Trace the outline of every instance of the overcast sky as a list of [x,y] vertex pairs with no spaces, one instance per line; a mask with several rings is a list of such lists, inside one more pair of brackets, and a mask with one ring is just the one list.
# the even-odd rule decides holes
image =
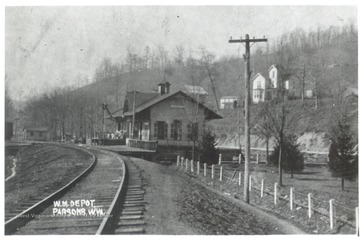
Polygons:
[[353,21],[357,27],[357,7],[325,6],[321,7],[309,6],[277,6],[189,6],[185,7],[167,6],[159,6],[115,7],[110,7],[5,7],[5,73],[11,89],[10,93],[12,97],[19,100],[41,93],[56,86],[74,84],[74,80],[77,75],[92,76],[96,67],[104,57],[109,57],[115,62],[121,62],[125,60],[126,50],[129,46],[136,53],[143,55],[146,45],[153,49],[160,45],[164,46],[171,54],[176,45],[182,45],[187,50],[191,49],[196,52],[201,45],[218,56],[238,54],[239,44],[228,44],[229,37],[238,38],[248,33],[252,37],[268,37],[270,45],[277,36],[299,27],[306,29],[326,28],[331,25],[341,26]]

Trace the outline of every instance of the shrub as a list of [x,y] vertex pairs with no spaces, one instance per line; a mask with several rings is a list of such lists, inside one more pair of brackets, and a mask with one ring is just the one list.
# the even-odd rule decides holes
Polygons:
[[219,151],[216,147],[216,137],[214,133],[209,129],[206,129],[203,134],[203,139],[200,144],[200,162],[203,163],[212,164],[216,164],[218,160]]
[[344,185],[345,179],[350,180],[356,179],[358,171],[358,157],[354,150],[355,144],[352,139],[352,135],[349,122],[346,119],[342,121],[339,121],[337,127],[336,125],[337,130],[335,135],[336,139],[332,138],[332,143],[329,150],[329,160],[328,165],[331,172],[333,176],[341,178],[341,182],[342,190],[344,190]]
[[[292,135],[285,138],[284,139],[282,151],[282,168],[287,172],[291,172],[291,177],[293,177],[294,170],[295,171],[302,171],[304,168],[304,158],[303,153],[300,152],[299,148],[299,144],[296,143],[296,137]],[[275,148],[273,152],[270,156],[269,163],[278,166],[279,158],[279,153],[280,149],[279,142],[275,147]]]

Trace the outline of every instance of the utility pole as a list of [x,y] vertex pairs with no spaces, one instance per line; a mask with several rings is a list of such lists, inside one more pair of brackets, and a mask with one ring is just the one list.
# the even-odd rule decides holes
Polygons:
[[305,59],[303,62],[303,69],[302,84],[302,101],[306,100],[305,99]]
[[107,106],[108,105],[104,103],[102,104],[103,114],[103,122],[102,120],[103,124],[103,133],[104,135],[106,131],[105,118],[105,110]]
[[245,97],[245,159],[244,182],[244,200],[248,203],[250,202],[249,191],[249,186],[250,164],[250,108],[250,79],[251,75],[250,66],[250,43],[261,42],[267,42],[267,39],[263,38],[263,39],[249,39],[249,34],[245,34],[245,39],[240,39],[234,40],[230,37],[229,43],[245,43],[245,52],[244,56],[245,64],[245,90],[246,88]]
[[136,91],[134,91],[133,94],[133,112],[132,125],[132,129],[131,136],[132,134],[131,138],[134,139],[134,129],[135,125],[134,127],[135,123],[135,114],[136,98]]

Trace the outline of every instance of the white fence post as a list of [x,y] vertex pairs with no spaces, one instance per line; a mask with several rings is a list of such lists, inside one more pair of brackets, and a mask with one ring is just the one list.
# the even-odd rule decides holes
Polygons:
[[219,160],[218,164],[221,165],[222,158],[222,154],[220,152],[219,156]]
[[357,206],[355,209],[356,215],[355,213],[356,217],[356,235],[359,236],[359,209]]
[[185,164],[185,171],[189,170],[188,169],[188,159],[186,157]]
[[220,181],[222,181],[223,169],[221,165],[220,170]]
[[290,203],[289,201],[290,205],[290,209],[292,212],[293,208],[294,204],[293,206],[294,200],[294,189],[292,186],[290,189]]
[[243,155],[239,154],[239,164],[241,164],[241,160],[242,156]]
[[197,175],[201,174],[200,173],[200,163],[201,162],[197,161]]
[[264,179],[262,179],[261,182],[261,198],[263,198],[264,190]]
[[249,175],[249,191],[251,191],[252,187],[252,177],[253,176]]
[[276,181],[274,184],[274,203],[276,206],[277,202],[277,190],[278,184]]
[[184,157],[181,157],[181,169],[183,169],[184,161]]
[[259,164],[259,154],[257,154],[256,159],[256,163]]
[[330,217],[329,215],[330,221],[330,229],[333,229],[334,227],[334,211],[333,206],[334,208],[333,203],[334,199],[330,199],[332,200],[329,200],[329,213]]
[[193,160],[191,160],[190,163],[191,167],[190,165],[191,169],[191,173],[195,172],[194,171]]
[[180,156],[178,154],[177,159],[177,167],[179,167],[180,161]]
[[211,178],[214,179],[214,169],[215,171],[214,167],[215,167],[213,163],[212,166],[212,173]]
[[310,192],[308,195],[308,217],[311,218],[312,214],[312,198],[311,200],[312,195]]
[[239,172],[239,186],[241,186],[242,176],[242,172]]
[[204,163],[204,176],[206,176],[207,172],[207,165],[208,164]]

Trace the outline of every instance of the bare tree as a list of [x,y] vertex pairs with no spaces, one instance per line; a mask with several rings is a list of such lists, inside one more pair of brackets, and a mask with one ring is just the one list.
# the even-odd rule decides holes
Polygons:
[[269,104],[264,109],[264,117],[267,122],[266,124],[271,127],[266,130],[271,131],[276,143],[280,147],[279,158],[279,162],[278,166],[279,170],[279,181],[280,187],[282,184],[282,171],[283,149],[283,144],[285,140],[290,136],[296,134],[297,123],[299,122],[303,109],[303,104],[295,101],[287,100],[284,96],[281,101],[273,102]]
[[202,56],[201,55],[200,64],[204,69],[206,73],[210,80],[212,88],[213,93],[215,98],[217,110],[218,111],[220,110],[219,105],[219,103],[216,91],[215,84],[215,76],[218,74],[213,64],[215,60],[215,55],[211,53],[204,48],[200,48]]
[[187,118],[187,129],[188,139],[192,141],[192,159],[195,159],[196,143],[198,143],[199,137],[199,128],[200,123],[199,112],[200,110],[199,101],[200,103],[199,94],[194,93],[196,94],[191,94],[191,97],[193,97],[193,99],[183,99],[183,103],[185,107],[185,110]]
[[166,50],[163,46],[159,45],[158,44],[158,49],[160,68],[163,72],[164,71],[167,64],[168,64],[169,60],[168,52]]
[[269,160],[269,142],[274,133],[273,127],[274,127],[273,123],[272,122],[269,118],[269,114],[267,112],[267,108],[268,110],[270,104],[267,102],[260,105],[259,106],[259,111],[257,120],[254,129],[255,132],[260,138],[265,139],[266,147],[266,162],[270,161]]
[[282,185],[282,171],[283,149],[284,140],[288,137],[293,134],[300,115],[303,108],[303,104],[288,100],[287,92],[283,83],[293,75],[295,71],[294,67],[297,57],[288,41],[288,37],[284,35],[281,40],[281,43],[276,50],[274,55],[275,61],[278,67],[278,73],[279,77],[278,82],[278,89],[276,98],[269,104],[265,110],[266,119],[271,122],[273,134],[272,134],[280,148],[278,165],[279,171],[279,184]]
[[57,119],[59,120],[61,127],[61,135],[62,139],[65,139],[66,133],[66,124],[68,121],[72,113],[72,96],[70,92],[70,89],[66,88],[57,88],[53,93],[50,100],[53,107],[56,113]]
[[15,116],[15,109],[13,104],[13,100],[11,98],[9,94],[9,81],[5,75],[5,119],[8,120],[12,120]]
[[[200,124],[201,124],[201,120],[199,115],[201,98],[201,94],[200,89],[198,89],[201,85],[203,78],[201,67],[199,65],[197,60],[189,56],[187,60],[188,64],[187,63],[187,68],[186,75],[190,82],[193,88],[189,94],[192,99],[184,99],[183,102],[185,108],[187,119],[188,138],[192,141],[192,159],[195,159],[196,145],[198,142],[199,136],[198,136]],[[205,127],[203,121],[203,127]]]
[[183,66],[184,64],[184,60],[185,50],[183,46],[181,45],[177,45],[174,52],[175,54],[174,60],[175,64],[177,64],[179,66]]

